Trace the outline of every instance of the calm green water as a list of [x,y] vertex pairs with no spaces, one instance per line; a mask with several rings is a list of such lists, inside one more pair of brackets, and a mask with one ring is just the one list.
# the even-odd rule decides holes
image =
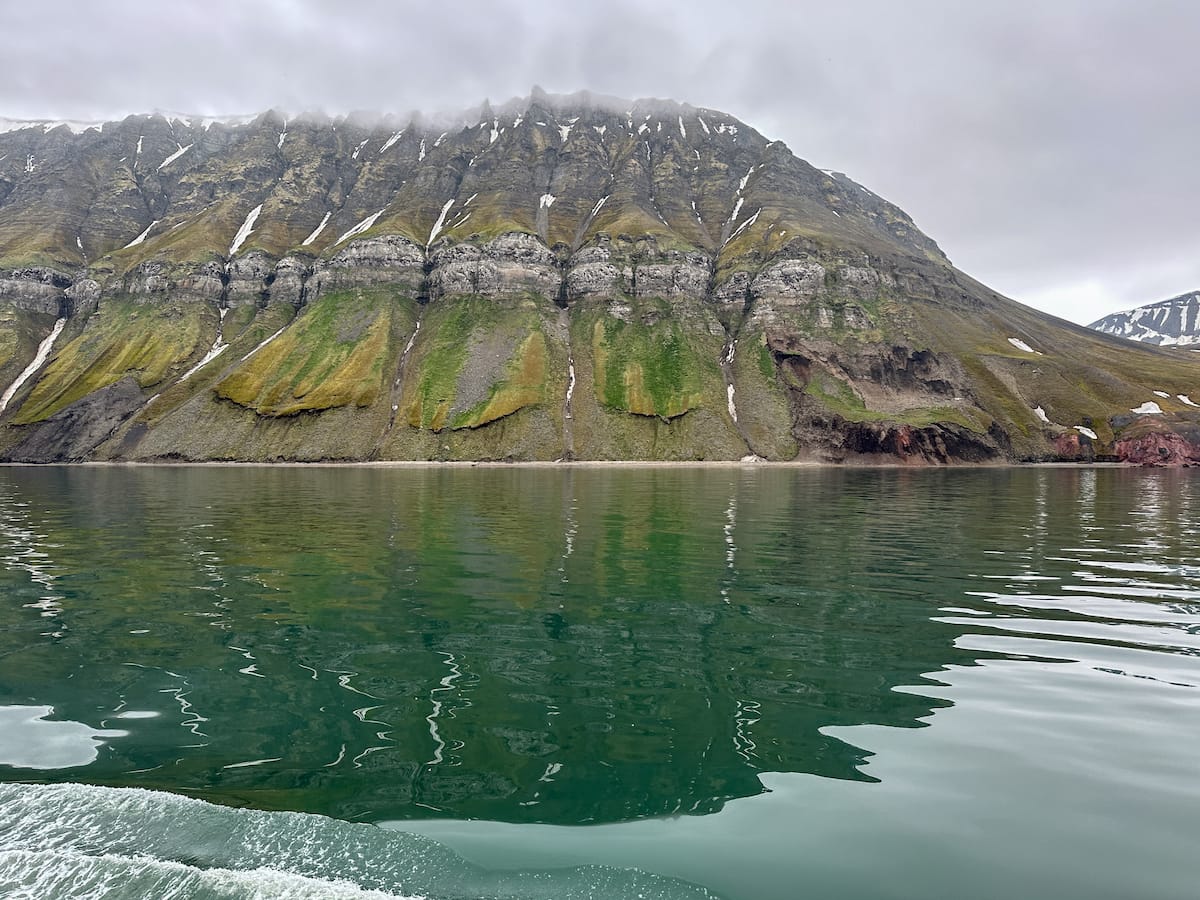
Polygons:
[[1108,469],[812,471],[746,467],[725,469],[0,468],[0,888],[0,896],[683,898],[714,895],[739,900],[798,898],[1195,898],[1200,867],[1200,480],[1191,473]]

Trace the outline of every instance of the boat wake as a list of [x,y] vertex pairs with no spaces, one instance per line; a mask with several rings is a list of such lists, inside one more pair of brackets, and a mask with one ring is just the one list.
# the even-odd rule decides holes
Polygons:
[[0,896],[22,900],[102,897],[113,900],[153,897],[174,900],[238,900],[254,898],[400,898],[406,900],[468,900],[472,898],[510,898],[514,900],[582,900],[588,898],[679,900],[714,897],[707,890],[676,880],[637,871],[598,866],[534,872],[495,872],[473,865],[440,844],[425,837],[311,815],[228,808],[172,794],[135,789],[85,786],[0,784]]

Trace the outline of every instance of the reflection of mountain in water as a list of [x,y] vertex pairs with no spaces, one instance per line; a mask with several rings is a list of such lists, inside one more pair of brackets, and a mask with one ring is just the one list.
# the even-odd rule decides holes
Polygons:
[[[1031,473],[763,470],[154,470],[6,470],[0,477],[52,546],[64,637],[46,638],[44,622],[16,601],[0,609],[0,702],[53,704],[59,716],[102,727],[125,709],[160,713],[121,720],[130,737],[113,741],[94,765],[43,777],[178,790],[222,801],[372,820],[428,816],[576,823],[717,810],[728,799],[762,792],[758,773],[778,770],[865,781],[867,752],[822,733],[824,727],[868,723],[910,728],[944,702],[893,689],[978,656],[953,646],[960,629],[930,617],[978,584],[971,569],[989,545],[1035,537],[1055,503],[1011,482]],[[27,573],[10,566],[0,584],[12,597],[45,592]]]

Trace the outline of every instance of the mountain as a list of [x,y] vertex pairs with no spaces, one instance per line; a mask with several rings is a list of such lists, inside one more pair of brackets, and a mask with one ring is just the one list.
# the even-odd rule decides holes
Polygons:
[[1160,349],[1133,345],[1017,305],[958,271],[903,211],[841,173],[818,169],[728,114],[664,101],[621,102],[589,95],[552,96],[536,91],[528,98],[447,118],[265,114],[232,122],[155,115],[102,124],[17,123],[0,137],[0,386],[0,455],[9,460],[730,459],[951,462],[1108,458],[1200,460],[1197,365]]
[[1127,311],[1110,314],[1092,323],[1089,327],[1102,332],[1161,346],[1200,344],[1200,290]]

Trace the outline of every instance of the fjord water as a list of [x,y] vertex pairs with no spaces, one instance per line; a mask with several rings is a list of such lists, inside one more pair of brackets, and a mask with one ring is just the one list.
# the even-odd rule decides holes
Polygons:
[[0,896],[677,898],[918,897],[1194,898],[1200,823],[1200,484],[1190,472],[1111,469],[827,470],[773,468],[0,468]]

